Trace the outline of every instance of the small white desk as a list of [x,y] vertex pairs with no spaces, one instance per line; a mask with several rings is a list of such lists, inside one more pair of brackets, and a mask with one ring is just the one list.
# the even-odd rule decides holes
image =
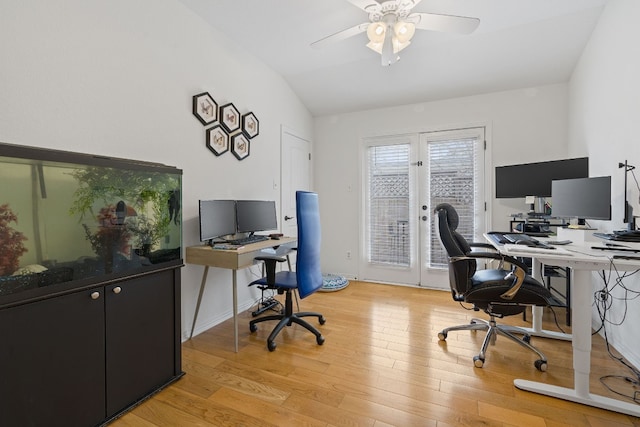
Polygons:
[[205,267],[202,278],[192,325],[190,337],[192,337],[207,279],[209,267],[214,267],[230,269],[232,273],[233,310],[234,328],[235,351],[238,352],[238,319],[237,296],[237,270],[248,267],[254,264],[254,257],[261,255],[266,255],[262,251],[269,248],[281,247],[283,255],[294,247],[297,239],[290,237],[282,237],[278,240],[270,240],[249,244],[243,247],[233,250],[228,250],[214,249],[206,245],[191,246],[186,248],[186,255],[185,262],[189,264],[204,265]]
[[[591,321],[592,305],[591,272],[601,270],[608,271],[611,265],[610,257],[615,254],[630,255],[634,254],[592,250],[590,246],[602,246],[605,242],[588,242],[583,244],[573,244],[560,247],[570,253],[555,252],[551,250],[544,253],[529,251],[524,245],[520,251],[516,248],[508,250],[502,245],[495,245],[500,252],[513,256],[528,257],[534,259],[533,272],[539,271],[539,264],[545,264],[571,268],[572,322],[572,335],[574,382],[574,388],[567,388],[521,379],[514,380],[514,384],[517,388],[583,404],[640,417],[640,405],[589,393],[589,385],[591,342]],[[614,261],[617,271],[632,271],[640,268],[640,261],[616,259]],[[640,244],[621,242],[625,245],[640,248]]]

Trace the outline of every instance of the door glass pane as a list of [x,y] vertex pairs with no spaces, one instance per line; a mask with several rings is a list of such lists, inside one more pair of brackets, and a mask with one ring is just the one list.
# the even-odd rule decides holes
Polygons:
[[[476,194],[477,186],[481,185],[477,171],[476,146],[477,138],[461,138],[450,140],[429,142],[428,146],[429,170],[428,178],[430,206],[435,207],[441,203],[449,203],[457,210],[460,220],[457,230],[467,241],[473,241],[475,233],[474,224],[477,200]],[[438,236],[434,220],[431,224],[431,238],[429,256],[429,267],[436,268],[447,268],[447,254],[438,241]]]
[[368,147],[368,166],[367,211],[369,228],[368,232],[368,263],[402,266],[410,266],[410,226],[409,222],[410,192],[409,168],[410,162],[410,144],[398,144],[397,145],[375,146]]

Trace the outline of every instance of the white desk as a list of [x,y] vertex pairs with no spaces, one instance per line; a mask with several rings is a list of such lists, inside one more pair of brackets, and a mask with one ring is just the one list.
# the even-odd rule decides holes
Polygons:
[[254,264],[254,258],[262,254],[262,251],[269,248],[280,247],[278,254],[284,255],[294,247],[297,239],[290,237],[282,237],[278,240],[268,240],[256,243],[249,244],[238,249],[232,250],[213,249],[209,246],[203,245],[187,247],[185,262],[189,264],[205,265],[193,320],[190,337],[192,337],[207,279],[209,267],[215,267],[229,269],[232,271],[232,287],[235,351],[238,352],[238,321],[237,298],[237,270],[248,267]]
[[[545,253],[528,251],[526,247],[519,248],[512,247],[508,250],[502,245],[495,245],[500,252],[513,256],[529,257],[534,260],[533,272],[540,271],[535,265],[545,264],[571,268],[572,322],[572,335],[574,382],[574,388],[566,388],[527,380],[517,379],[513,382],[517,388],[558,398],[639,417],[640,413],[640,405],[589,393],[589,385],[591,342],[591,321],[593,292],[591,286],[591,272],[601,270],[608,271],[611,265],[610,257],[614,254],[631,255],[610,251],[600,251],[589,249],[593,245],[601,246],[605,243],[587,242],[587,243],[562,246],[567,252],[550,250]],[[640,260],[621,260],[613,260],[618,271],[632,271],[640,268]],[[640,244],[622,242],[628,246],[640,246]]]

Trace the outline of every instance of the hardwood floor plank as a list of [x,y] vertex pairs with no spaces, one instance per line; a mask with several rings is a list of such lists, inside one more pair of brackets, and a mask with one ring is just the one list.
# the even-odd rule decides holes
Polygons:
[[[118,427],[151,427],[205,425],[228,426],[363,426],[367,427],[410,426],[486,426],[490,427],[529,426],[640,427],[640,419],[516,389],[512,380],[519,378],[572,387],[573,381],[571,342],[532,337],[532,342],[548,356],[548,372],[538,372],[532,364],[538,356],[501,336],[488,350],[484,368],[475,368],[471,359],[479,350],[485,333],[465,331],[452,332],[444,342],[438,340],[437,333],[445,327],[468,323],[472,317],[485,318],[484,314],[465,310],[452,300],[449,292],[352,281],[348,287],[338,292],[318,293],[300,302],[302,310],[323,312],[328,322],[319,327],[326,339],[325,345],[318,346],[312,334],[297,325],[285,329],[276,340],[277,350],[269,353],[265,340],[274,325],[264,323],[254,335],[249,332],[248,323],[252,316],[248,311],[240,314],[239,353],[233,352],[233,321],[228,320],[183,343],[183,366],[186,376],[112,423]],[[600,378],[605,375],[629,375],[629,371],[609,356],[603,339],[597,335],[593,337],[590,384],[592,392],[620,399],[601,384]],[[556,325],[552,313],[546,309],[542,324],[546,329],[571,331],[564,324]],[[517,316],[500,319],[500,323],[530,327],[529,323]],[[633,386],[622,380],[612,386],[626,393],[633,393]],[[557,316],[562,322],[565,315],[562,311]]]

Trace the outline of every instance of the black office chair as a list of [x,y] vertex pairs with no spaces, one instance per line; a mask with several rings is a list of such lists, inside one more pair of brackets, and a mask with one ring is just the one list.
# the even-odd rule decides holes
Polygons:
[[254,333],[257,329],[257,323],[273,320],[280,320],[269,336],[267,342],[267,346],[270,351],[274,351],[276,347],[275,339],[279,332],[286,326],[290,326],[294,323],[299,324],[314,334],[318,345],[322,345],[325,339],[317,329],[301,318],[306,317],[317,317],[321,325],[325,323],[325,319],[322,314],[311,312],[293,312],[293,292],[297,289],[301,299],[305,298],[321,288],[323,284],[323,279],[320,267],[320,222],[318,197],[316,193],[297,191],[296,196],[296,210],[298,234],[297,243],[296,271],[281,271],[276,273],[276,262],[284,262],[287,258],[271,256],[256,257],[257,260],[264,260],[266,269],[266,276],[249,284],[276,289],[280,294],[285,293],[285,305],[283,314],[264,316],[250,321],[250,331]]
[[[483,366],[488,345],[495,342],[497,335],[502,335],[535,352],[539,358],[534,364],[539,371],[546,371],[547,360],[543,353],[530,344],[530,336],[523,329],[506,325],[498,325],[494,319],[521,313],[529,306],[556,306],[562,303],[554,298],[546,287],[530,276],[526,274],[526,266],[516,259],[496,252],[481,252],[473,251],[465,239],[456,231],[459,221],[458,213],[450,204],[442,203],[435,208],[438,224],[439,238],[449,257],[449,279],[452,295],[455,301],[473,304],[474,310],[482,310],[490,316],[490,321],[474,318],[467,324],[446,328],[438,334],[440,340],[445,341],[449,332],[463,330],[487,330],[479,355],[473,357],[475,367]],[[476,259],[492,259],[501,261],[498,268],[478,270]],[[505,269],[504,262],[511,265],[510,269]],[[523,334],[522,339],[513,334]]]

